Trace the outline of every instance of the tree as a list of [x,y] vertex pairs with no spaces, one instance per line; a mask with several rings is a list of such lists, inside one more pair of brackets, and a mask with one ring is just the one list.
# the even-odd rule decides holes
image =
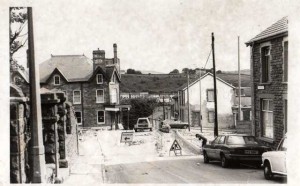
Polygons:
[[9,11],[10,13],[10,63],[11,69],[14,67],[20,68],[20,67],[24,69],[24,67],[23,66],[18,64],[17,60],[14,58],[14,54],[20,50],[27,43],[28,37],[26,29],[24,31],[24,29],[27,25],[27,19],[28,21],[26,8],[22,7],[10,7]]
[[189,70],[188,68],[183,68],[182,71],[182,73],[187,74]]
[[127,69],[126,75],[127,74],[142,74],[141,71],[137,71],[133,69]]
[[169,74],[178,74],[179,72],[179,70],[177,69],[172,70]]
[[[134,128],[134,124],[136,124],[138,118],[145,117],[147,117],[153,114],[154,109],[158,106],[158,103],[156,99],[154,98],[135,98],[131,99],[127,99],[121,100],[121,104],[127,104],[131,105],[131,108],[129,114],[129,128],[132,129]],[[126,121],[127,120],[127,116],[125,114],[123,119]]]

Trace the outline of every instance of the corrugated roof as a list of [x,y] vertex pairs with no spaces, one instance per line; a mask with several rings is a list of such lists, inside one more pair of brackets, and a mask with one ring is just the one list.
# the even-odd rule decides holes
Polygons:
[[76,81],[85,81],[89,79],[89,78],[93,73],[93,63],[90,59],[83,55],[52,55],[50,59],[44,62],[39,65],[40,77],[40,82],[43,83],[48,79],[51,74],[55,69],[56,68],[62,73],[69,82]]
[[288,16],[284,17],[266,29],[257,35],[252,39],[250,41],[246,42],[247,45],[251,44],[253,41],[257,41],[260,40],[273,36],[284,33],[288,31]]

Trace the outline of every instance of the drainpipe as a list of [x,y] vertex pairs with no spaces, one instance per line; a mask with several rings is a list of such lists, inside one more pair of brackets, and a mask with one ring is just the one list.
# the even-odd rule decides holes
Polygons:
[[84,120],[85,122],[84,117],[84,102],[83,95],[84,91],[83,93],[83,87],[82,83],[80,84],[81,88],[81,102],[82,116],[82,126],[84,129],[85,125],[85,123]]
[[253,76],[253,72],[254,58],[254,41],[252,42],[251,55],[251,63],[250,67],[251,77],[251,83],[252,81],[251,88],[252,89],[251,92],[252,96],[251,97],[251,102],[252,110],[251,108],[252,114],[252,123],[251,121],[252,127],[252,135],[255,136],[255,114],[256,116],[255,109],[255,97],[254,95],[255,89],[253,78],[254,80]]

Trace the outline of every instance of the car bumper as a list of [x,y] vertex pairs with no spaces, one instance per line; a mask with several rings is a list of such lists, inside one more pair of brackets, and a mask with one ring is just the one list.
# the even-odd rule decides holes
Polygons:
[[260,155],[239,155],[233,154],[229,154],[224,156],[226,157],[226,158],[230,160],[246,161],[252,161],[261,162],[262,160]]

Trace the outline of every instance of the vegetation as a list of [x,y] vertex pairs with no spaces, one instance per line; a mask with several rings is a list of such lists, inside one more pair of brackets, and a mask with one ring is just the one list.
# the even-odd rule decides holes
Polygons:
[[[158,106],[158,103],[156,99],[154,98],[135,98],[131,99],[125,99],[121,100],[121,104],[127,104],[131,105],[131,108],[129,114],[129,129],[133,129],[134,128],[134,124],[136,124],[138,118],[145,117],[147,117],[151,115],[156,107]],[[124,115],[123,118],[124,121],[127,121],[127,115]],[[125,129],[127,129],[127,125],[125,123]]]
[[9,9],[10,15],[10,31],[9,29],[10,35],[10,66],[19,68],[24,69],[24,67],[19,64],[18,63],[14,56],[14,54],[20,50],[20,49],[26,45],[28,38],[27,31],[28,30],[24,29],[27,25],[27,20],[28,20],[27,16],[27,12],[25,8],[21,7],[12,7]]
[[127,69],[126,74],[142,74],[141,71],[137,71],[133,69]]
[[168,74],[179,74],[179,70],[177,69],[175,69],[173,70]]

